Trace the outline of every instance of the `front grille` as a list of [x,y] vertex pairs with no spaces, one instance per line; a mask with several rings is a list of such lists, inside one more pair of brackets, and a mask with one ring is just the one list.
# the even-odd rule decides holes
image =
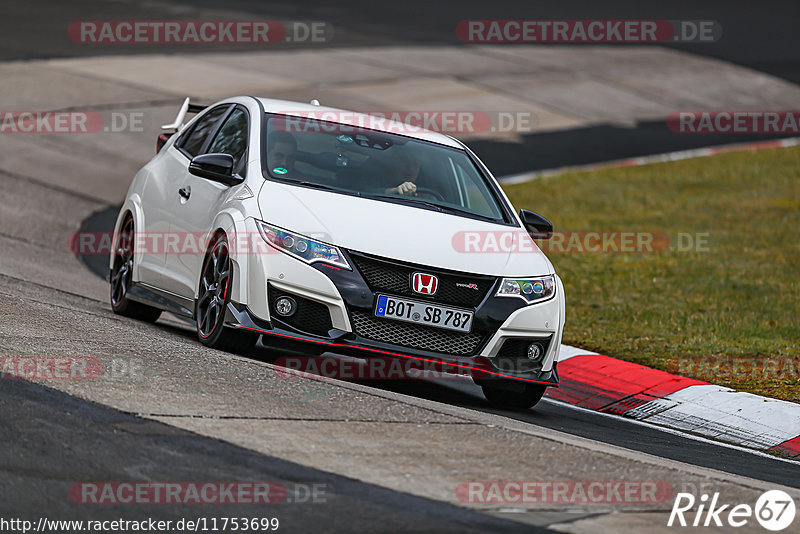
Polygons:
[[[328,336],[329,331],[333,328],[332,322],[329,310],[326,305],[298,295],[289,293],[276,288],[270,284],[268,288],[268,292],[270,299],[270,308],[272,317],[291,326],[296,329],[307,333],[322,336]],[[296,312],[287,318],[278,314],[275,308],[276,301],[282,297],[289,297],[295,300],[297,307]]]
[[[350,256],[372,290],[418,298],[426,296],[412,292],[412,276],[414,272],[420,272],[437,276],[439,280],[437,291],[432,300],[441,303],[464,307],[473,308],[479,305],[494,284],[495,278],[490,276],[455,273],[419,266],[415,266],[367,256],[350,252]],[[469,287],[460,287],[456,284],[463,284],[467,286],[475,283],[477,290]]]
[[[506,339],[495,357],[491,359],[495,367],[502,371],[511,372],[539,372],[542,368],[543,362],[549,348],[552,336],[545,338],[514,338]],[[537,362],[531,361],[527,356],[528,347],[533,343],[537,343],[541,350],[542,358]]]
[[401,346],[446,354],[463,356],[474,354],[480,346],[484,336],[483,334],[450,332],[435,328],[385,319],[381,319],[362,311],[352,310],[351,315],[354,331],[360,336],[371,340],[394,344]]

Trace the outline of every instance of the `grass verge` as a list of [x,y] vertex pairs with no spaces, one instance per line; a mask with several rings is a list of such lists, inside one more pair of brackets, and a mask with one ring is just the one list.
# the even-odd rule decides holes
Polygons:
[[[608,355],[757,394],[800,402],[800,147],[735,153],[636,167],[563,174],[505,188],[515,206],[531,209],[551,219],[562,241],[541,244],[564,281],[567,300],[567,322],[563,342]],[[633,232],[633,252],[614,252],[612,242],[622,245],[620,232]],[[605,245],[607,252],[586,252]],[[650,235],[653,252],[646,252]]]

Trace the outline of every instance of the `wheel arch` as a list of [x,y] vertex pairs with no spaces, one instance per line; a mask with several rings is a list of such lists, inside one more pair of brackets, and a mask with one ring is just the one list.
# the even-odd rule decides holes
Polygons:
[[[114,250],[117,238],[126,215],[131,214],[134,224],[134,231],[138,233],[143,226],[144,217],[141,205],[141,198],[137,195],[132,195],[125,200],[118,213],[113,230],[111,242],[111,249],[109,252],[109,270],[113,269],[114,257]],[[139,272],[139,265],[141,261],[141,253],[138,248],[134,248],[134,258],[133,281],[140,281]]]
[[[205,244],[204,255],[208,254],[213,243],[217,240],[219,235],[223,235],[227,238],[232,271],[231,300],[239,303],[246,304],[247,274],[247,260],[246,256],[249,252],[249,243],[243,215],[238,210],[228,209],[218,213],[213,222]],[[197,299],[199,295],[200,278],[202,274],[202,268],[195,276],[194,286],[195,290],[194,298]]]

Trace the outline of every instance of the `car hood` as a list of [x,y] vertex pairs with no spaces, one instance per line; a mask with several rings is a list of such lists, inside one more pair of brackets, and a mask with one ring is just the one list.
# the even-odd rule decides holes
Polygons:
[[550,262],[522,228],[491,223],[406,205],[267,181],[262,188],[258,197],[262,220],[285,229],[347,249],[397,260],[450,270],[498,276],[529,276],[550,274],[554,272]]

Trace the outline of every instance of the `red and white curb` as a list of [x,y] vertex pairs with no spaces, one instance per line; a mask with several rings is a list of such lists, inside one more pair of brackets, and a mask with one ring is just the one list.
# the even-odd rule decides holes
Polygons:
[[800,459],[800,404],[755,395],[738,391],[568,346],[562,344],[558,364],[560,383],[558,388],[548,388],[547,397],[601,412],[610,413],[724,442],[754,449],[770,451],[787,457]]
[[782,148],[800,145],[800,138],[794,137],[776,140],[772,140],[724,145],[664,153],[585,165],[571,166],[528,172],[500,177],[497,180],[504,185],[512,185],[527,182],[538,178],[578,171],[588,171],[636,166],[656,163],[676,161],[701,157],[706,157],[728,152],[747,151],[752,151],[775,148]]

